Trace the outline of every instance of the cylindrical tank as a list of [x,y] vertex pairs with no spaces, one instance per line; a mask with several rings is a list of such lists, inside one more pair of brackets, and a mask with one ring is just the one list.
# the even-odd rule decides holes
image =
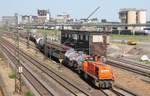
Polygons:
[[[138,23],[141,24],[145,24],[146,22],[146,10],[140,10],[138,13]],[[144,28],[145,27],[140,27],[140,30],[143,30]]]
[[[132,10],[128,11],[128,13],[127,20],[128,24],[136,24],[136,12],[137,11]],[[128,27],[129,30],[132,30],[134,28],[132,27]]]
[[132,10],[134,11],[131,10],[129,11],[128,12],[128,17],[127,15],[128,20],[128,24],[136,24],[136,11]]
[[139,22],[137,23],[144,24],[146,23],[146,11],[144,10],[142,10],[138,12],[138,20]]
[[40,40],[44,38],[36,38],[36,44],[39,45]]
[[[44,46],[44,39],[43,38],[39,38],[37,41],[38,47],[43,48]],[[39,40],[39,41],[38,42],[38,40]]]

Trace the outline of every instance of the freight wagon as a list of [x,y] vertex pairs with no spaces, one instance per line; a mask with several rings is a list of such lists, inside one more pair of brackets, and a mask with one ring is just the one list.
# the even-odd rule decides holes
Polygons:
[[[102,43],[106,43],[106,35],[104,36],[103,37],[102,33],[89,33],[88,36],[92,36],[87,38],[90,40],[85,41],[80,39],[78,43],[78,34],[77,36],[77,40],[75,34],[67,32],[66,31],[67,35],[65,33],[62,33],[61,40],[62,40],[61,42],[62,44],[54,42],[49,39],[47,39],[46,45],[45,42],[44,37],[42,38],[35,38],[35,40],[31,39],[34,41],[36,41],[37,48],[41,51],[46,53],[50,58],[53,58],[58,61],[57,62],[61,63],[75,71],[86,80],[90,81],[92,83],[96,86],[100,88],[111,88],[113,83],[114,79],[113,73],[111,67],[103,62],[103,59],[98,55],[104,55],[106,50],[104,47],[106,47],[107,46]],[[85,51],[89,51],[87,55]],[[67,34],[71,34],[75,36],[73,36],[69,35]],[[86,34],[84,31],[82,34]],[[44,48],[46,48],[47,51],[46,52]],[[88,37],[84,37],[82,38],[86,38]],[[30,37],[34,38],[33,36]],[[75,40],[72,39],[74,38]],[[102,40],[97,40],[100,39]],[[67,43],[68,40],[68,45]],[[63,32],[65,32],[64,30]],[[80,36],[79,38],[81,38]],[[102,48],[100,48],[101,46]],[[98,35],[99,34],[101,35]],[[69,37],[71,38],[68,38]],[[91,55],[92,54],[94,55]]]

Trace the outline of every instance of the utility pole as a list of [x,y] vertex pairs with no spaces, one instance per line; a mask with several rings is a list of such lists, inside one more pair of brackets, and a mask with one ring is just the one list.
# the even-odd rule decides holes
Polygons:
[[29,22],[27,24],[27,48],[28,50],[30,46],[30,42],[29,44],[30,40],[30,26],[31,28],[30,23],[30,19]]
[[48,55],[47,50],[47,35],[46,26],[46,22],[44,22],[44,32],[45,30],[44,35],[44,45],[45,43],[44,48],[44,53],[45,55],[44,60],[48,59],[47,58],[47,53]]
[[104,52],[104,56],[107,57],[107,41],[108,43],[107,39],[108,37],[106,31],[103,35],[103,40]]
[[19,47],[19,36],[18,23],[18,15],[19,14],[15,13],[15,18],[16,24],[15,29],[16,27],[16,35],[15,33],[16,37],[16,41],[15,39],[16,45],[16,52],[17,62],[15,72],[16,76],[15,81],[15,93],[17,93],[21,94],[22,92],[22,80],[21,75],[22,71],[22,67],[20,63],[20,58],[19,54],[20,56]]

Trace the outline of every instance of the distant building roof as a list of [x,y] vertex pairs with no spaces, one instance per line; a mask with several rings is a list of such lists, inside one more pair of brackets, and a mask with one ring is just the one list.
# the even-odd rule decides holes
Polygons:
[[142,9],[132,8],[124,8],[120,9],[120,13],[122,11],[146,11],[146,9]]

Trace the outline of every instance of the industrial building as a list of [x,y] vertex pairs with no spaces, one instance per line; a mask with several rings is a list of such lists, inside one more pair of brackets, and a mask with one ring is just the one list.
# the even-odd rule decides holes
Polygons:
[[69,14],[65,13],[64,14],[60,14],[55,17],[56,22],[59,23],[64,23],[68,22],[71,18]]
[[2,19],[2,23],[5,25],[15,25],[15,17],[13,16],[3,16]]
[[47,22],[50,20],[50,14],[49,10],[42,10],[38,9],[37,11],[38,17],[38,23],[42,23]]
[[38,23],[38,17],[36,16],[28,15],[24,15],[22,16],[21,17],[21,22],[22,24],[33,23]]
[[[145,24],[146,22],[146,17],[147,19],[146,14],[147,11],[144,9],[129,8],[123,8],[125,9],[120,9],[119,14],[119,18],[121,21],[121,23],[126,24]],[[134,28],[132,27],[123,27],[126,29],[131,30]],[[143,28],[144,27],[140,27],[136,28],[136,30],[142,30]]]

